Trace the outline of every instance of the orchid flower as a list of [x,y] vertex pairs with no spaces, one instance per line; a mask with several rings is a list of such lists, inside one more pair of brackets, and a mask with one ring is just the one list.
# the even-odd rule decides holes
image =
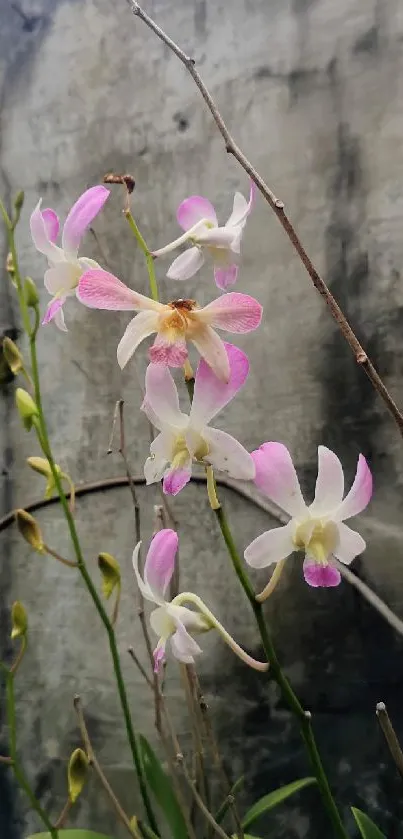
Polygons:
[[133,291],[112,274],[99,269],[87,271],[80,279],[77,294],[80,301],[89,307],[112,310],[132,310],[140,312],[130,321],[118,346],[117,357],[121,369],[125,366],[141,342],[156,331],[157,337],[149,352],[150,362],[175,367],[182,366],[188,357],[186,341],[191,341],[220,380],[228,381],[230,370],[224,344],[213,327],[235,333],[245,333],[257,328],[261,320],[262,308],[254,298],[240,293],[230,293],[222,296],[200,309],[194,300],[176,300],[166,305]]
[[332,561],[334,557],[345,565],[349,565],[355,557],[365,551],[366,543],[360,535],[343,522],[359,513],[369,504],[372,493],[372,476],[364,456],[359,456],[355,478],[350,490],[344,498],[344,478],[343,469],[339,459],[332,451],[321,445],[318,449],[318,471],[314,501],[308,507],[304,501],[295,469],[288,449],[282,443],[268,442],[252,453],[256,469],[255,483],[260,490],[291,516],[291,520],[284,526],[267,531],[253,541],[247,548],[244,555],[248,564],[255,568],[262,568],[283,560],[296,550],[306,551],[303,569],[306,582],[312,587],[327,587],[338,586],[342,577]]
[[47,257],[49,265],[44,277],[45,287],[52,297],[43,320],[43,325],[53,320],[60,330],[67,331],[64,319],[63,306],[67,298],[75,294],[81,274],[89,268],[99,268],[98,262],[85,257],[78,257],[78,250],[82,236],[92,221],[102,208],[109,195],[109,191],[103,186],[99,185],[91,188],[84,192],[70,210],[63,227],[61,247],[56,244],[59,233],[59,219],[53,209],[41,209],[41,198],[30,217],[31,235],[36,249]]
[[[174,530],[164,529],[155,534],[149,548],[144,567],[143,579],[139,570],[139,557],[141,542],[137,544],[133,553],[133,566],[139,588],[144,598],[155,604],[157,608],[150,613],[150,626],[159,639],[153,654],[154,662],[154,672],[158,673],[166,655],[166,647],[169,641],[173,656],[183,663],[194,663],[194,657],[203,651],[191,635],[205,632],[215,628],[231,649],[247,664],[255,669],[263,671],[267,670],[269,663],[256,661],[238,645],[205,605],[202,600],[191,592],[185,592],[178,595],[171,601],[164,599],[173,574],[178,546],[178,536]],[[196,611],[183,606],[181,602],[189,602],[196,607]]]
[[144,472],[147,485],[163,479],[163,489],[166,494],[175,495],[190,481],[193,461],[211,465],[235,478],[249,480],[254,479],[255,469],[252,457],[239,442],[226,432],[208,427],[208,423],[226,405],[230,402],[245,382],[250,365],[245,354],[233,345],[225,344],[230,370],[229,382],[225,384],[219,381],[203,358],[199,363],[195,378],[194,395],[189,416],[181,412],[177,388],[168,368],[153,364],[148,365],[145,378],[146,390],[142,408],[151,422],[160,432],[150,446],[151,455],[145,463]]
[[201,196],[191,196],[181,203],[177,211],[177,220],[185,233],[174,241],[162,248],[153,252],[153,256],[157,257],[165,255],[185,243],[192,242],[192,247],[181,254],[173,261],[167,273],[168,278],[179,280],[187,280],[197,272],[205,261],[205,253],[212,257],[216,284],[221,290],[225,290],[236,282],[242,234],[253,204],[256,190],[255,184],[251,181],[249,201],[239,192],[235,194],[232,213],[223,227],[219,227],[215,209],[209,200]]

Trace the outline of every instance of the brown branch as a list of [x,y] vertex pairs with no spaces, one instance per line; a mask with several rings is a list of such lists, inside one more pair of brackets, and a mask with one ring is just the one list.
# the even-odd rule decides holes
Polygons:
[[403,753],[395,732],[384,703],[383,702],[379,702],[376,707],[376,715],[391,755],[401,777],[403,778]]
[[117,814],[120,820],[126,827],[130,835],[136,837],[137,835],[131,826],[129,820],[103,772],[94,752],[89,736],[88,730],[86,725],[80,696],[76,695],[73,700],[74,708],[76,712],[81,735],[89,763],[93,768],[97,775]]
[[213,99],[196,68],[194,59],[187,55],[155,22],[134,0],[127,0],[133,14],[141,19],[172,51],[187,69],[198,88],[224,140],[226,151],[234,157],[256,185],[259,190],[274,212],[308,273],[314,286],[327,305],[332,316],[353,353],[357,364],[362,367],[390,413],[394,419],[401,435],[403,436],[403,415],[385,385],[324,280],[316,269],[285,211],[284,203],[278,199],[241,150],[232,137]]

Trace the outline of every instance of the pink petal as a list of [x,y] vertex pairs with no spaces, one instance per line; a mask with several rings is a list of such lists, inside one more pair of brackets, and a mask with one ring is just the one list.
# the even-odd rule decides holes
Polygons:
[[178,392],[172,376],[168,368],[161,365],[150,364],[147,368],[145,378],[145,401],[158,421],[158,428],[163,429],[167,426],[176,428],[183,427],[185,421],[187,423],[187,418],[180,410]]
[[281,508],[292,516],[297,516],[303,513],[306,509],[296,472],[289,451],[283,444],[275,442],[267,442],[252,453],[256,468],[255,485]]
[[[152,301],[128,288],[125,284],[112,274],[101,269],[91,269],[83,273],[80,279],[77,291],[78,299],[87,306],[93,308],[122,311],[126,310],[155,309]],[[147,305],[148,301],[151,305]]]
[[222,344],[225,349],[230,372],[228,382],[224,383],[219,380],[207,362],[203,358],[199,363],[196,374],[193,400],[190,415],[192,423],[196,426],[203,427],[231,401],[243,385],[249,372],[249,362],[247,356],[239,348],[227,343]]
[[339,585],[341,581],[341,576],[339,570],[329,564],[325,565],[319,564],[308,559],[305,559],[303,566],[303,570],[305,581],[312,587],[334,587]]
[[158,334],[153,345],[149,350],[149,358],[152,363],[165,365],[173,367],[181,367],[184,363],[188,356],[188,354],[185,339],[178,340],[174,343],[168,341]]
[[363,511],[368,504],[371,498],[373,489],[373,480],[371,472],[364,456],[360,454],[359,456],[355,478],[352,487],[337,511],[335,515],[335,520],[340,521],[347,519],[356,515]]
[[202,325],[191,338],[194,345],[203,359],[211,369],[216,377],[223,383],[228,383],[230,375],[230,371],[228,358],[224,343],[218,334],[209,326]]
[[315,496],[314,501],[310,506],[311,515],[315,515],[319,516],[333,513],[335,509],[339,508],[343,497],[344,489],[344,476],[341,462],[334,452],[323,446],[318,446],[318,473],[315,490]]
[[175,496],[183,489],[190,480],[191,476],[191,469],[172,469],[166,474],[163,480],[163,493]]
[[153,653],[154,667],[154,673],[159,673],[163,664],[165,660],[165,644],[161,644],[160,641]]
[[240,480],[253,480],[255,475],[255,467],[253,459],[247,450],[233,437],[229,434],[221,430],[212,428],[206,428],[203,433],[204,438],[209,447],[208,455],[204,458],[205,462],[209,463],[217,470],[224,472],[233,478]]
[[60,261],[63,257],[62,251],[54,243],[50,238],[49,221],[45,221],[41,209],[41,199],[30,216],[30,227],[32,239],[37,250],[41,253],[54,262]]
[[199,315],[203,320],[207,317],[212,326],[226,330],[233,333],[245,333],[255,330],[260,324],[263,310],[261,305],[253,297],[240,293],[233,292],[225,294],[213,301],[202,309]]
[[250,193],[248,203],[241,193],[237,192],[234,197],[233,211],[226,223],[226,226],[237,226],[244,225],[248,216],[250,213],[254,203],[257,191],[255,183],[251,179],[250,184]]
[[204,262],[204,256],[200,248],[196,247],[192,247],[181,254],[174,260],[168,270],[167,275],[169,279],[184,281],[192,277],[200,268]]
[[87,228],[102,208],[110,194],[108,189],[102,185],[98,185],[91,188],[84,192],[73,206],[70,211],[65,222],[62,235],[62,248],[72,255],[76,255],[78,250],[81,239]]
[[234,263],[225,268],[221,268],[217,266],[214,267],[214,276],[217,287],[224,291],[229,287],[236,283],[238,272],[238,265]]
[[42,321],[42,326],[47,324],[54,319],[56,315],[61,309],[65,302],[67,296],[62,296],[64,297],[59,297],[54,299],[50,302],[48,306],[44,317]]
[[204,219],[215,226],[218,224],[214,207],[208,199],[196,195],[185,199],[179,206],[177,213],[177,220],[179,225],[186,231],[195,225],[199,221]]
[[42,216],[49,241],[53,243],[56,243],[58,237],[60,224],[59,223],[59,219],[55,211],[49,208],[45,208],[47,209],[42,210]]
[[158,326],[158,316],[153,311],[142,311],[133,318],[129,323],[117,347],[117,357],[118,363],[121,369],[125,367],[139,345],[144,339],[155,332]]
[[151,542],[147,555],[144,568],[144,578],[145,582],[157,596],[163,598],[173,574],[175,565],[175,559],[178,547],[178,536],[176,532],[170,529],[163,529],[156,533]]
[[353,559],[364,551],[366,547],[366,543],[359,533],[353,530],[348,526],[341,522],[337,525],[339,541],[333,551],[334,556],[344,564],[349,565],[353,560]]

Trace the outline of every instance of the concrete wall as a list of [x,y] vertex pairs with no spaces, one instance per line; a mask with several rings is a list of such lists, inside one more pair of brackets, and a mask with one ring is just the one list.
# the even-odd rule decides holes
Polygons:
[[[153,0],[146,7],[193,56],[240,144],[286,205],[309,250],[397,398],[402,401],[402,368],[403,64],[403,7],[395,0],[217,0]],[[209,196],[225,219],[235,189],[248,190],[247,178],[230,158],[194,85],[176,59],[130,13],[126,4],[104,0],[15,2],[0,0],[0,73],[1,93],[0,186],[5,199],[22,186],[27,195],[18,237],[22,266],[41,284],[45,264],[31,244],[27,219],[39,196],[63,216],[80,192],[110,169],[134,172],[137,184],[132,207],[147,240],[156,248],[176,235],[175,209],[181,199],[196,192]],[[239,288],[258,297],[266,308],[262,329],[238,342],[251,354],[252,370],[243,394],[220,416],[220,423],[251,449],[265,440],[280,439],[290,447],[308,491],[313,489],[318,442],[334,447],[352,475],[359,450],[367,456],[375,475],[375,499],[359,524],[369,549],[354,567],[401,615],[403,611],[401,500],[403,447],[396,429],[340,336],[273,215],[259,197],[245,236]],[[346,813],[351,803],[370,811],[390,839],[401,836],[400,787],[373,717],[375,701],[385,699],[401,730],[402,643],[345,583],[336,591],[316,592],[304,586],[298,559],[291,565],[268,609],[279,652],[305,705],[311,709],[330,778]],[[30,613],[30,650],[18,679],[20,750],[41,800],[56,813],[65,796],[64,761],[79,740],[71,700],[80,691],[89,710],[94,743],[129,809],[134,809],[132,780],[105,637],[77,577],[57,564],[32,555],[11,528],[1,534],[2,568],[1,604],[3,656],[10,653],[7,637],[8,608],[16,597],[24,601]],[[119,455],[105,456],[115,400],[123,395],[127,406],[127,438],[133,471],[140,473],[147,449],[148,428],[138,409],[142,398],[134,365],[121,376],[114,351],[128,317],[86,310],[73,303],[67,308],[68,336],[51,327],[41,330],[39,346],[46,409],[56,458],[80,483],[122,473]],[[245,801],[310,771],[294,724],[276,690],[233,661],[217,639],[208,639],[200,671],[233,774],[248,772]],[[259,653],[257,636],[200,487],[192,486],[173,504],[180,523],[183,586],[197,590],[245,645]],[[126,574],[119,637],[136,726],[152,736],[148,693],[124,652],[127,645],[140,643],[130,562],[133,539],[133,515],[128,491],[117,490],[86,497],[78,504],[77,523],[91,568],[100,549],[117,555]],[[24,467],[24,457],[37,451],[32,438],[23,433],[13,410],[13,385],[3,385],[0,396],[3,511],[40,496],[43,482]],[[147,274],[120,212],[121,197],[116,191],[95,226],[102,249],[89,234],[84,252],[103,263],[139,291],[147,292]],[[270,819],[266,828],[275,839],[319,838],[330,833],[315,791],[306,791]],[[0,836],[22,839],[38,826],[5,771],[1,769]],[[230,492],[223,493],[240,549],[271,523],[268,517]],[[121,835],[95,781],[71,820]],[[49,542],[70,556],[69,542],[61,514],[55,506],[38,515]],[[0,325],[5,329],[20,327],[15,302],[3,272]],[[186,284],[186,295],[205,303],[215,293],[208,268]],[[156,489],[140,490],[145,540],[151,535]],[[164,300],[177,295],[177,285],[165,280],[162,263],[158,274]],[[177,708],[180,687],[173,667],[169,691]],[[186,735],[187,721],[179,710],[177,723]],[[147,358],[143,351],[137,363],[142,376]]]

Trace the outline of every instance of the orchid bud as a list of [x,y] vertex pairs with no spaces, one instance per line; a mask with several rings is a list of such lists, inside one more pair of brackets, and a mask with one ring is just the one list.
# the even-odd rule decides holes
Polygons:
[[30,277],[26,277],[24,283],[24,288],[23,286],[25,300],[28,307],[35,308],[39,305],[39,297],[38,292],[36,286],[34,282]]
[[72,803],[75,803],[85,784],[88,771],[88,759],[86,754],[82,749],[78,748],[71,755],[68,766],[68,788],[69,798]]
[[108,600],[116,586],[120,584],[121,579],[120,568],[116,559],[111,555],[107,553],[100,553],[98,557],[98,566],[101,574],[102,582],[102,591],[105,598]]
[[6,260],[6,267],[7,273],[9,273],[11,277],[13,277],[15,273],[15,266],[13,257],[11,252],[10,251],[7,255]]
[[16,405],[24,426],[29,431],[32,427],[34,417],[38,417],[39,415],[38,409],[36,404],[28,392],[21,388],[17,388],[15,396],[16,400]]
[[24,607],[20,601],[15,601],[12,606],[11,613],[12,623],[11,640],[19,637],[23,637],[27,634],[28,624],[27,614]]
[[4,357],[8,366],[14,375],[17,375],[23,368],[23,358],[17,346],[14,341],[7,336],[3,338],[2,346]]
[[27,462],[30,467],[35,471],[48,479],[51,474],[51,470],[50,465],[47,459],[40,457],[33,456],[27,458]]
[[35,519],[29,513],[22,509],[18,509],[15,513],[16,520],[19,531],[23,537],[34,550],[40,553],[44,552],[44,543],[41,531]]
[[20,213],[24,203],[24,200],[25,196],[24,191],[20,190],[17,194],[14,200],[14,207],[16,211],[18,214]]

